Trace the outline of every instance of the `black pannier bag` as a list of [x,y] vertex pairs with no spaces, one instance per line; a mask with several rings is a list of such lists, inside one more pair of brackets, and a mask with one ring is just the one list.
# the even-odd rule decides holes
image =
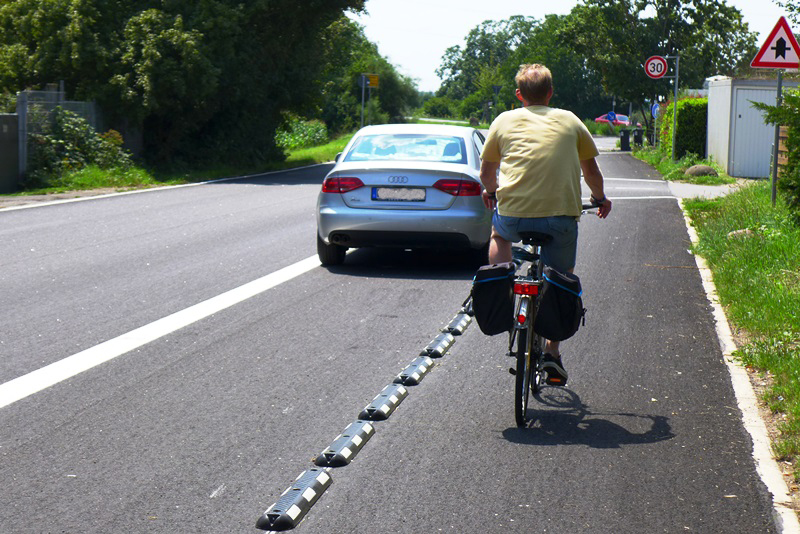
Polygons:
[[582,291],[580,280],[577,276],[571,273],[563,273],[545,265],[543,272],[544,277],[539,304],[539,308],[534,323],[534,331],[546,339],[553,341],[561,341],[572,337],[577,331],[583,320],[585,322],[585,310],[581,299]]
[[514,282],[515,264],[511,262],[496,264],[486,265],[479,268],[473,280],[471,295],[472,301],[472,308],[476,322],[483,333],[487,335],[494,335],[509,331],[513,326],[514,316],[514,297],[513,290]]

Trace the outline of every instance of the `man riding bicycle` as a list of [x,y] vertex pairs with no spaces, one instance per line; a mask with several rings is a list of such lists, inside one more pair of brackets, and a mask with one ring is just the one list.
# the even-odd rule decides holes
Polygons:
[[[540,232],[553,236],[552,241],[542,247],[543,263],[563,272],[573,272],[576,260],[578,225],[582,207],[580,182],[581,172],[591,192],[591,201],[598,206],[598,217],[607,218],[613,205],[604,193],[603,176],[595,159],[599,152],[586,126],[570,111],[548,107],[553,94],[552,74],[545,66],[537,64],[521,65],[515,79],[517,86],[516,95],[525,107],[501,113],[492,123],[483,149],[480,179],[484,187],[483,200],[487,208],[494,210],[489,255],[489,263],[511,262],[512,258],[511,243],[521,241],[519,232]],[[543,368],[556,383],[565,384],[568,376],[561,361],[559,342],[547,340]]]

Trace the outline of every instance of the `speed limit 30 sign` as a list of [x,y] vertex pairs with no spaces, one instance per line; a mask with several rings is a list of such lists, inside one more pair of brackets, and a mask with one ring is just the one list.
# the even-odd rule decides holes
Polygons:
[[652,56],[646,60],[644,66],[646,73],[650,78],[657,79],[663,77],[666,73],[668,69],[667,60],[661,56]]

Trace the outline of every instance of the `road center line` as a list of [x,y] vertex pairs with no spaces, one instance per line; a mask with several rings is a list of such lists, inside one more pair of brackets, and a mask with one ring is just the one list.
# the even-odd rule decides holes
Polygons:
[[2,408],[137,348],[241,302],[320,266],[319,258],[315,255],[250,282],[129,332],[0,385],[0,408]]

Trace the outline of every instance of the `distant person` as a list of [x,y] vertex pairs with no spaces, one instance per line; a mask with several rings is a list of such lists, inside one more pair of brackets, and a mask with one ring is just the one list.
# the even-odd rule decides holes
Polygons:
[[[490,264],[512,261],[511,243],[521,241],[519,232],[532,231],[553,235],[553,240],[542,248],[543,263],[563,272],[573,272],[576,262],[578,226],[582,206],[580,180],[582,171],[585,182],[591,191],[591,201],[598,206],[598,217],[607,218],[613,205],[604,193],[604,180],[595,158],[599,153],[586,126],[570,111],[548,107],[553,94],[552,74],[545,66],[537,64],[523,64],[515,77],[517,86],[516,95],[525,107],[501,113],[492,123],[483,150],[480,177],[484,187],[483,200],[487,208],[494,210],[489,255]],[[550,384],[565,385],[568,376],[562,362],[558,342],[548,340],[545,347],[544,367]]]

